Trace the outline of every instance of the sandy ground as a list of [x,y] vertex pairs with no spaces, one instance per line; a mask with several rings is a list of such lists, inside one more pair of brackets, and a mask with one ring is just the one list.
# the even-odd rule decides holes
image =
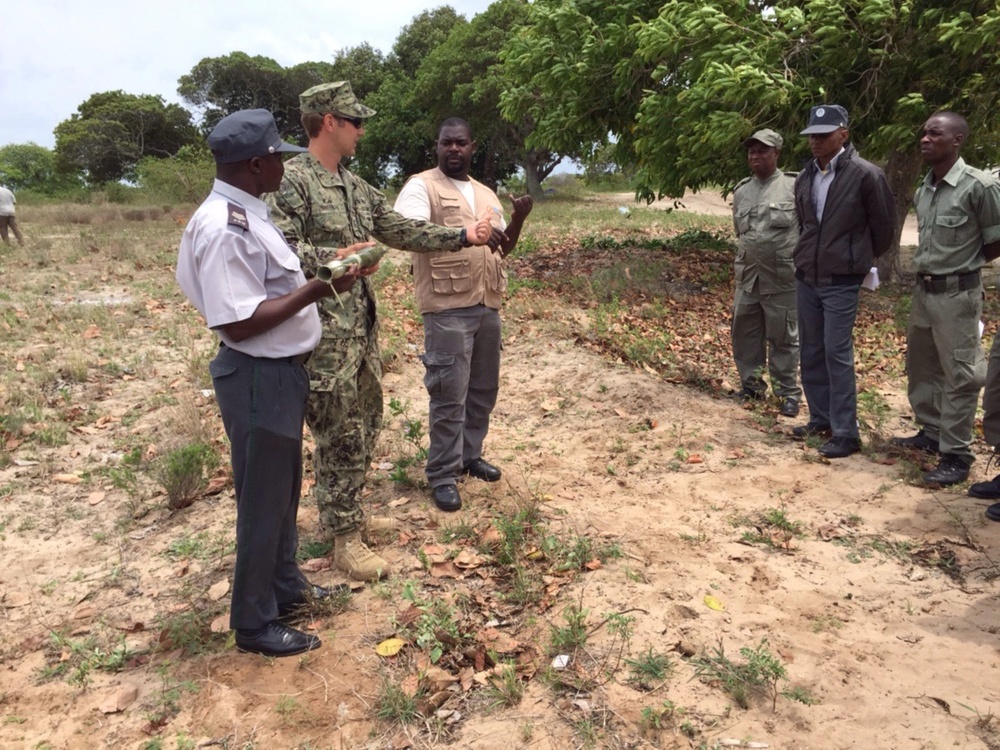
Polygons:
[[[212,598],[224,603],[233,557],[226,552],[177,554],[179,540],[201,539],[203,549],[232,533],[234,515],[231,486],[183,511],[168,512],[155,492],[139,506],[96,469],[120,461],[123,442],[155,443],[167,410],[193,405],[207,428],[220,433],[213,405],[188,374],[185,352],[162,337],[162,321],[140,318],[130,336],[146,352],[142,370],[104,385],[69,386],[94,412],[62,445],[15,448],[0,483],[17,489],[2,496],[0,595],[0,746],[7,748],[364,748],[451,747],[472,749],[613,747],[624,748],[1000,749],[1000,692],[1000,525],[983,520],[983,502],[970,500],[962,489],[934,491],[912,485],[902,467],[860,455],[830,463],[786,434],[793,421],[680,386],[590,353],[573,343],[583,313],[543,300],[507,317],[501,395],[485,454],[506,472],[499,484],[464,483],[465,511],[448,517],[436,511],[419,489],[396,486],[386,478],[401,444],[399,419],[386,428],[369,499],[373,509],[399,518],[401,535],[378,546],[395,568],[391,585],[359,588],[347,613],[312,622],[325,646],[302,659],[269,660],[216,649],[194,657],[175,649],[162,623]],[[619,543],[624,556],[577,577],[547,610],[501,616],[498,627],[538,647],[538,672],[518,706],[492,711],[466,704],[460,691],[447,704],[459,712],[398,728],[372,718],[385,666],[373,646],[396,631],[402,581],[415,580],[445,595],[450,582],[428,580],[415,547],[439,539],[442,527],[481,523],[483,510],[538,496],[551,529]],[[803,689],[815,704],[754,698],[741,709],[717,686],[696,678],[688,657],[722,647],[732,657],[764,642],[788,669],[782,687]],[[572,654],[572,669],[590,676],[576,692],[555,691],[545,678],[544,645],[570,603],[587,610],[588,644]],[[116,672],[93,670],[82,684],[44,676],[46,668],[73,660],[73,644],[110,632],[139,656]],[[412,403],[415,416],[427,417],[416,331],[402,367],[385,378],[386,397]],[[674,673],[647,693],[630,683],[622,660],[651,651],[670,656]],[[911,432],[899,383],[886,394],[893,409],[885,428],[891,433]],[[635,617],[624,652],[603,623],[610,612]],[[6,366],[56,354],[39,342],[8,354]],[[298,518],[303,539],[317,536],[316,507],[306,502]],[[799,532],[783,538],[762,519],[778,510]],[[320,584],[340,581],[339,575],[320,565],[309,574]],[[974,468],[976,480],[986,474],[984,455]]]

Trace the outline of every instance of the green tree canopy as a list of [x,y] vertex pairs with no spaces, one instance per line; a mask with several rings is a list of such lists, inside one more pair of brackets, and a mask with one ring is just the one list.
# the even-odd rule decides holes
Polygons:
[[49,149],[29,141],[23,144],[10,144],[0,147],[0,183],[15,191],[23,189],[28,189],[49,195],[54,195],[74,186],[76,180],[71,176],[59,173],[56,168],[55,154]]
[[915,139],[921,123],[933,112],[947,107],[966,115],[977,139],[966,151],[981,163],[997,159],[995,132],[1000,131],[1000,111],[993,105],[1000,64],[997,50],[1000,10],[995,2],[963,0],[947,3],[924,0],[781,0],[770,2],[675,0],[667,3],[635,0],[607,3],[592,0],[537,0],[531,6],[531,21],[505,50],[509,68],[517,84],[502,95],[507,116],[528,116],[538,125],[528,143],[585,156],[610,139],[620,164],[634,167],[639,197],[680,196],[684,190],[721,185],[725,192],[748,171],[739,142],[759,127],[772,127],[786,136],[785,164],[796,168],[807,153],[807,143],[796,134],[804,127],[809,107],[822,102],[840,103],[850,111],[852,140],[865,157],[884,163],[902,217],[908,208],[921,165]]
[[94,94],[78,107],[78,112],[55,127],[55,144],[56,165],[60,171],[80,174],[90,185],[134,178],[136,165],[143,156],[167,157],[176,153],[182,146],[193,143],[199,138],[188,111],[178,105],[166,103],[161,96],[128,94],[120,90]]
[[528,9],[523,0],[498,0],[467,23],[456,23],[444,42],[430,52],[417,71],[413,99],[417,107],[428,112],[433,122],[432,141],[438,124],[447,117],[458,116],[469,122],[478,146],[473,172],[490,185],[509,176],[519,165],[524,171],[529,191],[536,199],[541,197],[541,182],[559,162],[559,157],[547,148],[527,148],[526,139],[531,131],[530,120],[522,117],[513,122],[503,119],[499,110],[501,94],[508,86],[506,72],[500,58],[500,51],[526,18]]

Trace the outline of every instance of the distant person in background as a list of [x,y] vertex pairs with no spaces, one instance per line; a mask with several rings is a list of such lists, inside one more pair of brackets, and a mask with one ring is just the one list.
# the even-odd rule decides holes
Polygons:
[[24,244],[23,236],[20,230],[15,217],[15,209],[16,199],[12,191],[5,186],[0,186],[0,234],[5,244],[10,244],[8,232],[8,226],[21,246]]
[[[907,335],[908,398],[920,431],[914,436],[890,439],[890,444],[940,455],[938,467],[922,476],[925,483],[945,487],[967,480],[974,457],[971,448],[979,391],[987,377],[979,330],[984,294],[979,270],[986,262],[1000,256],[1000,185],[990,174],[967,165],[959,154],[969,132],[967,121],[955,112],[934,113],[924,124],[920,139],[921,156],[930,169],[913,197],[918,219],[919,242],[913,263],[916,275]],[[997,394],[996,385],[987,396],[992,417]]]
[[530,195],[511,199],[512,213],[509,225],[504,221],[502,203],[491,189],[470,177],[469,172],[476,145],[467,122],[456,117],[442,122],[436,145],[438,166],[409,178],[393,206],[402,215],[458,228],[489,212],[494,231],[487,247],[470,247],[455,253],[429,253],[412,256],[415,296],[425,326],[424,380],[429,396],[429,448],[426,473],[437,508],[447,512],[459,510],[462,504],[456,481],[463,474],[488,482],[499,481],[502,471],[482,458],[483,445],[498,394],[502,341],[500,310],[508,282],[502,259],[514,248],[533,203]]
[[808,126],[800,133],[807,136],[814,158],[800,171],[795,182],[795,199],[800,231],[794,254],[800,346],[801,380],[810,412],[808,424],[793,429],[792,437],[829,436],[818,452],[826,458],[843,458],[861,450],[857,415],[857,396],[853,336],[861,285],[876,259],[890,248],[895,237],[896,217],[894,198],[882,169],[860,157],[849,141],[848,112],[837,104],[824,104],[811,108]]
[[[208,366],[230,446],[237,507],[236,552],[230,621],[240,650],[272,656],[289,656],[320,647],[319,638],[293,629],[282,621],[307,601],[328,598],[332,591],[308,583],[295,561],[298,543],[296,520],[301,488],[303,425],[310,380],[303,365],[320,339],[321,327],[316,302],[335,293],[330,285],[316,280],[306,283],[297,255],[270,220],[267,206],[258,198],[263,192],[277,190],[283,174],[282,153],[305,150],[282,142],[271,113],[260,109],[235,112],[220,120],[207,139],[217,164],[212,193],[192,216],[180,243],[176,276],[182,290],[220,339],[219,353]],[[358,277],[353,271],[336,282],[336,292],[346,293]]]
[[771,129],[760,129],[743,142],[752,175],[737,185],[733,195],[733,216],[739,246],[735,261],[735,294],[731,332],[733,354],[741,382],[740,399],[756,401],[766,398],[767,386],[762,377],[765,368],[769,372],[772,391],[781,400],[780,413],[788,418],[797,416],[802,392],[797,382],[798,356],[798,335],[793,253],[798,235],[798,222],[795,211],[794,175],[783,174],[777,167],[784,139]]

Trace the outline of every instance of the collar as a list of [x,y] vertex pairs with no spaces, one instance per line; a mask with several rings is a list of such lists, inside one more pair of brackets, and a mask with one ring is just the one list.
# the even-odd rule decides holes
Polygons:
[[766,178],[762,179],[758,178],[755,173],[753,176],[753,180],[758,184],[762,186],[768,184],[778,178],[782,174],[781,170],[776,168],[774,172]]
[[819,166],[818,160],[814,159],[813,161],[816,171],[822,174],[835,173],[837,164],[840,157],[845,153],[846,148],[842,146],[842,147],[834,157],[829,162],[825,170],[821,169]]
[[933,183],[933,170],[929,171],[925,177],[924,184],[930,188],[935,188],[942,183],[946,183],[953,187],[956,186],[961,176],[966,170],[966,164],[963,158],[959,157],[949,170],[947,174],[937,183]]
[[252,213],[259,218],[265,221],[269,220],[269,208],[264,202],[248,193],[230,184],[215,178],[213,185],[213,192],[220,194],[227,199],[240,205]]

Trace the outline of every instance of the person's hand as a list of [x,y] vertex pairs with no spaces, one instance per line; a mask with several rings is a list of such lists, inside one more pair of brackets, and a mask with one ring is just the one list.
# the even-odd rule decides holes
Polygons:
[[[345,248],[341,248],[336,251],[336,258],[343,259],[358,253],[363,250],[376,245],[376,241],[367,241],[353,244]],[[378,261],[374,265],[367,267],[361,268],[354,266],[345,274],[344,279],[349,274],[353,273],[355,278],[371,276],[378,271],[380,265]]]
[[362,275],[359,269],[356,265],[351,265],[342,277],[335,280],[329,285],[332,291],[339,294],[350,290],[358,279]]
[[479,246],[488,244],[494,230],[488,219],[484,217],[480,219],[475,223],[466,226],[466,241],[472,245]]
[[515,216],[523,218],[530,214],[533,207],[533,200],[529,194],[521,197],[516,197],[512,194],[509,195],[512,206],[512,217]]
[[491,233],[489,238],[486,243],[493,252],[497,252],[502,247],[502,243],[507,239],[507,235],[497,227],[491,226]]

